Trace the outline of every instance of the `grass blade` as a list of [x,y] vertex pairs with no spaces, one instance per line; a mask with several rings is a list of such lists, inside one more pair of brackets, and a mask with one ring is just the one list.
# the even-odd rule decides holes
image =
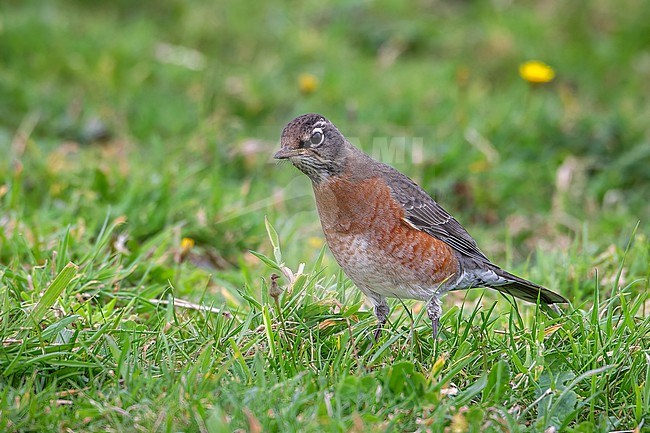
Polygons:
[[78,266],[71,262],[69,262],[61,271],[52,282],[43,295],[30,315],[29,320],[33,326],[37,326],[44,317],[49,308],[53,305],[77,273]]

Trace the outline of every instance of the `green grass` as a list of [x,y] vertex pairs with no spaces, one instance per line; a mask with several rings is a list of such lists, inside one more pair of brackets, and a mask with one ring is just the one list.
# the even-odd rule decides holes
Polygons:
[[[235,1],[90,2],[57,0],[49,2],[9,1],[0,6],[0,418],[0,431],[502,431],[647,431],[650,427],[650,203],[650,134],[646,124],[650,114],[650,4],[637,0],[522,3],[426,1],[250,3]],[[271,162],[281,129],[295,114],[321,111],[366,150],[407,173],[458,217],[494,261],[571,299],[560,317],[550,317],[533,306],[480,290],[450,294],[445,298],[441,340],[434,342],[421,303],[393,301],[389,326],[379,342],[372,340],[375,320],[357,289],[347,280],[324,247],[308,180],[289,165]],[[549,85],[531,87],[517,75],[518,64],[535,57],[554,66],[558,77]],[[299,75],[312,73],[319,81],[313,94],[301,93]],[[281,275],[278,288],[271,287],[273,273]]]

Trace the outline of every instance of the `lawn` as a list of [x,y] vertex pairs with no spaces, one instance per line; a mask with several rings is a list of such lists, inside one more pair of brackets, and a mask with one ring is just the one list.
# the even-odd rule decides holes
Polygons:
[[[56,0],[7,0],[0,8],[0,432],[164,432],[295,431],[567,432],[650,431],[650,3],[641,0],[509,1],[396,0],[319,2],[167,0],[155,2]],[[487,255],[502,266],[562,294],[571,301],[557,316],[490,291],[453,292],[444,298],[441,337],[434,342],[422,303],[391,300],[392,316],[381,340],[374,342],[375,316],[325,247],[308,179],[291,166],[273,161],[283,126],[295,116],[314,111],[329,117],[353,143],[412,177],[469,229]],[[542,60],[556,72],[551,83],[529,83],[518,74],[521,63]]]

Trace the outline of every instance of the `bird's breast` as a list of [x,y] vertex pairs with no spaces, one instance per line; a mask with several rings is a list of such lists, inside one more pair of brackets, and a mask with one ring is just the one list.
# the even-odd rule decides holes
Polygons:
[[332,253],[345,272],[359,287],[370,289],[386,296],[425,299],[443,282],[453,280],[459,269],[458,261],[454,252],[447,244],[415,228],[405,221],[405,212],[401,204],[392,197],[391,191],[384,179],[377,177],[353,182],[345,179],[331,180],[314,185],[315,198],[325,237]]

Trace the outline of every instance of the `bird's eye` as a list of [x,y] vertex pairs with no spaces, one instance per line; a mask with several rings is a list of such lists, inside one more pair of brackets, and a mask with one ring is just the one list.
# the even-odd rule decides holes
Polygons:
[[310,145],[315,147],[321,145],[323,142],[325,137],[321,129],[320,128],[316,128],[312,133],[312,134],[309,140]]

